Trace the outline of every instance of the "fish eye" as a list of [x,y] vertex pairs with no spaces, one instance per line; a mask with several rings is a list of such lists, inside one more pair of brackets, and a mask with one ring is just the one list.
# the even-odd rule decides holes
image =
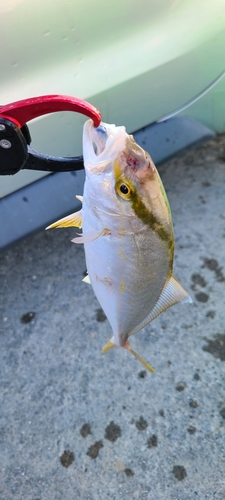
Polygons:
[[132,197],[134,192],[134,188],[132,183],[128,180],[124,179],[119,179],[116,183],[115,188],[118,195],[125,200],[130,200]]
[[121,193],[125,195],[129,194],[130,192],[130,190],[126,184],[122,183],[119,188]]

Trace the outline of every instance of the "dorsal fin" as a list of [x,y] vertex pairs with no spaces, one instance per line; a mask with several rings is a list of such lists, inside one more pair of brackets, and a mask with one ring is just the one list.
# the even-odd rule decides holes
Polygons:
[[151,311],[144,320],[132,330],[129,332],[129,336],[132,335],[143,328],[160,314],[167,309],[173,305],[177,303],[181,303],[192,302],[192,300],[190,296],[174,276],[170,276],[172,277],[167,281],[159,298],[157,302]]

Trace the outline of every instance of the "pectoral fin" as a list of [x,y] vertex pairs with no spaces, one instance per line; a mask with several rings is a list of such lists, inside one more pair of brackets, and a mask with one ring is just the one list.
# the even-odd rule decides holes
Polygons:
[[71,226],[75,227],[82,228],[82,210],[79,211],[74,213],[61,219],[54,223],[50,225],[46,228],[46,230],[57,227],[58,228],[67,227],[71,227]]
[[177,303],[185,303],[187,302],[192,303],[191,297],[174,276],[170,276],[172,277],[167,281],[159,298],[156,304],[151,311],[143,321],[132,330],[129,332],[129,336],[135,333],[143,328],[160,314],[167,309],[173,305]]
[[110,234],[112,232],[106,228],[100,231],[98,230],[94,230],[81,235],[71,240],[74,243],[79,244],[84,243],[88,243],[102,236],[106,236]]

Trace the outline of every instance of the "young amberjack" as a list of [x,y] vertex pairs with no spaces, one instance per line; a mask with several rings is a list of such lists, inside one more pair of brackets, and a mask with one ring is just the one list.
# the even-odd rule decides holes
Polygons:
[[142,149],[126,131],[124,126],[119,127],[102,123],[98,128],[94,128],[92,120],[88,120],[84,125],[83,142],[83,153],[86,176],[83,198],[79,197],[83,204],[82,210],[63,219],[48,227],[58,227],[75,226],[83,228],[83,234],[71,241],[84,244],[88,275],[84,280],[92,285],[94,292],[112,327],[113,335],[109,342],[103,347],[103,353],[115,346],[124,347],[134,355],[152,372],[152,367],[133,351],[128,341],[129,337],[143,328],[167,308],[179,302],[192,302],[191,298],[173,275],[174,245],[174,234],[170,206],[163,185],[156,168],[149,154]]

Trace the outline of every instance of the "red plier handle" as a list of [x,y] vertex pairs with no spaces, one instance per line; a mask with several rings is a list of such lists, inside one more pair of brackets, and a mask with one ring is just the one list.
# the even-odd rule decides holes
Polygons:
[[79,98],[63,95],[46,95],[22,100],[5,105],[0,107],[0,175],[7,175],[16,173],[21,169],[47,170],[52,172],[78,170],[83,168],[83,164],[82,157],[71,157],[73,158],[55,157],[41,154],[29,147],[31,140],[28,128],[26,124],[31,120],[46,114],[62,111],[71,111],[80,113],[85,115],[92,119],[95,127],[99,127],[101,120],[101,114],[93,105]]
[[62,111],[71,111],[80,113],[85,115],[92,119],[96,128],[101,123],[101,114],[93,105],[81,99],[74,97],[63,95],[43,95],[45,96],[34,97],[14,102],[0,107],[0,117],[8,119],[15,123],[20,128],[28,122],[28,121],[46,114]]

